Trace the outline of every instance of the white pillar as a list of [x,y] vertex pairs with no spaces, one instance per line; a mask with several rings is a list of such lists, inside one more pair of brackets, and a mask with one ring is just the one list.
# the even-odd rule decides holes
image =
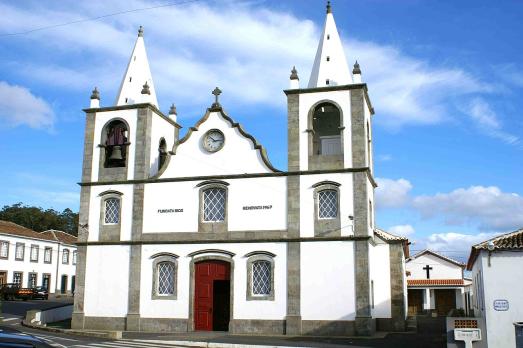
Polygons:
[[424,289],[424,302],[423,306],[424,310],[429,310],[431,309],[431,305],[430,290],[431,289],[428,288]]

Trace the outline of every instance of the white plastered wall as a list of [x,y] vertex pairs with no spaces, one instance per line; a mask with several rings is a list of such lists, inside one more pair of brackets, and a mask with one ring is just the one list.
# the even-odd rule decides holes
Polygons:
[[[200,125],[198,131],[193,131],[189,138],[183,143],[176,148],[176,154],[171,157],[169,165],[165,172],[161,176],[161,178],[167,178],[197,176],[207,176],[231,174],[258,173],[266,173],[273,172],[264,163],[259,150],[254,148],[253,142],[248,138],[243,136],[239,131],[237,127],[232,127],[230,123],[222,117],[219,112],[211,112],[207,120]],[[212,129],[218,129],[223,132],[225,139],[224,145],[222,149],[214,153],[210,153],[205,150],[202,145],[202,138],[207,131]]]
[[406,270],[410,272],[408,279],[427,279],[426,272],[423,268],[427,265],[433,269],[430,272],[430,279],[462,279],[463,274],[462,271],[462,267],[438,257],[428,253],[426,253],[406,262]]
[[325,242],[301,243],[300,285],[301,293],[301,310],[302,320],[355,320],[355,301],[354,244],[351,240],[341,242]]
[[101,144],[102,138],[102,131],[105,125],[110,121],[117,118],[120,118],[126,121],[129,127],[129,140],[130,144],[127,149],[127,164],[128,172],[127,179],[132,180],[134,176],[135,148],[136,148],[137,109],[131,109],[129,110],[120,110],[100,112],[96,113],[94,133],[93,148],[91,180],[92,182],[98,181],[99,167],[100,155],[102,150],[104,149],[97,146]]
[[391,318],[391,299],[390,270],[390,246],[376,237],[376,245],[369,247],[369,257],[370,279],[374,284],[373,288],[374,292],[372,295],[372,286],[371,289],[371,303],[373,297],[374,306],[372,309],[372,317],[377,318]]
[[[227,188],[228,196],[227,203],[228,231],[285,230],[287,221],[287,206],[286,177],[270,177],[264,178],[258,177],[244,179],[224,180],[230,184]],[[199,192],[201,188],[197,186],[201,181],[185,181],[177,182],[149,184],[145,185],[144,204],[144,233],[161,232],[197,232],[199,215]],[[268,209],[243,209],[252,206],[258,207],[263,206]],[[166,209],[175,210],[166,213]]]
[[[187,255],[193,252],[206,249],[215,249],[224,250],[235,254],[232,259],[234,263],[234,284],[231,284],[231,288],[234,292],[234,300],[233,313],[234,319],[264,319],[283,320],[286,314],[286,245],[282,243],[238,243],[236,244],[220,244],[190,245],[186,244],[172,245],[144,245],[142,249],[140,305],[141,317],[148,318],[188,318],[189,314],[190,298],[190,264],[192,257]],[[274,261],[274,301],[246,301],[247,279],[247,259],[244,255],[254,251],[267,251],[275,254]],[[178,255],[177,300],[152,300],[152,289],[153,273],[151,256],[162,251]],[[197,261],[198,256],[194,256]]]
[[150,160],[150,175],[152,176],[156,175],[158,171],[159,153],[159,147],[160,139],[164,138],[166,142],[166,150],[171,152],[175,139],[175,126],[160,116],[153,112],[152,119],[151,133]]
[[346,236],[353,235],[353,221],[348,217],[354,215],[353,210],[353,173],[331,173],[329,174],[305,175],[300,177],[300,237],[314,237],[315,206],[314,205],[314,189],[311,185],[324,181],[331,181],[339,183],[339,209],[338,213],[340,216],[341,236]]
[[100,216],[102,207],[101,200],[105,198],[100,196],[100,193],[107,191],[116,191],[122,193],[121,197],[121,212],[120,219],[121,221],[120,240],[130,240],[131,238],[132,219],[133,189],[133,185],[105,185],[101,186],[92,186],[91,189],[88,229],[89,229],[88,241],[99,241],[100,225]]
[[344,130],[342,131],[344,152],[344,167],[348,168],[352,167],[352,153],[351,130],[351,110],[350,91],[347,90],[343,91],[334,91],[299,94],[299,150],[300,170],[308,170],[309,134],[306,130],[309,128],[308,121],[308,116],[312,107],[321,101],[331,101],[336,103],[341,109]]
[[85,316],[118,317],[126,317],[128,306],[129,268],[129,259],[130,247],[121,245],[106,245],[104,246],[91,246],[87,247],[86,266],[85,274],[87,279],[84,297],[84,308]]

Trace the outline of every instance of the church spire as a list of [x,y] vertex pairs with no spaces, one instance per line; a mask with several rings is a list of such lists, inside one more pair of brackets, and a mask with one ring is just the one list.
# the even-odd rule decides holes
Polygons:
[[[157,107],[158,105],[155,90],[149,65],[144,42],[143,33],[143,27],[140,26],[137,39],[129,62],[117,96],[116,103],[117,106],[122,105],[142,103],[150,103]],[[146,89],[146,93],[142,92]]]
[[349,68],[345,56],[342,43],[333,17],[330,1],[327,1],[327,11],[325,23],[322,35],[318,47],[308,86],[310,88],[349,84],[352,82]]

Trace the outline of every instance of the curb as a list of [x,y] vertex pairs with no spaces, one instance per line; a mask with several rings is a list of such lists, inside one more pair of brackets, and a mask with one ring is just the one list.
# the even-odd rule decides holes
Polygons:
[[122,339],[122,331],[87,331],[67,329],[63,329],[44,326],[34,325],[28,324],[24,321],[20,324],[25,327],[31,328],[33,329],[51,332],[68,334],[82,336],[94,337],[101,338],[118,339]]

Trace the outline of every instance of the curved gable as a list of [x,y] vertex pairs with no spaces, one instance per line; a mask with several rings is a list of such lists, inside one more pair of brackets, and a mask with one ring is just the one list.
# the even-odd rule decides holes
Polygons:
[[[246,132],[240,124],[233,121],[223,110],[208,109],[206,113],[194,126],[189,129],[188,133],[173,146],[168,163],[163,171],[157,176],[163,178],[174,177],[224,175],[229,174],[259,173],[280,172],[270,163],[265,149],[253,136]],[[214,153],[207,152],[202,145],[202,138],[210,129],[218,129],[225,135],[225,141],[223,147],[218,151]]]

